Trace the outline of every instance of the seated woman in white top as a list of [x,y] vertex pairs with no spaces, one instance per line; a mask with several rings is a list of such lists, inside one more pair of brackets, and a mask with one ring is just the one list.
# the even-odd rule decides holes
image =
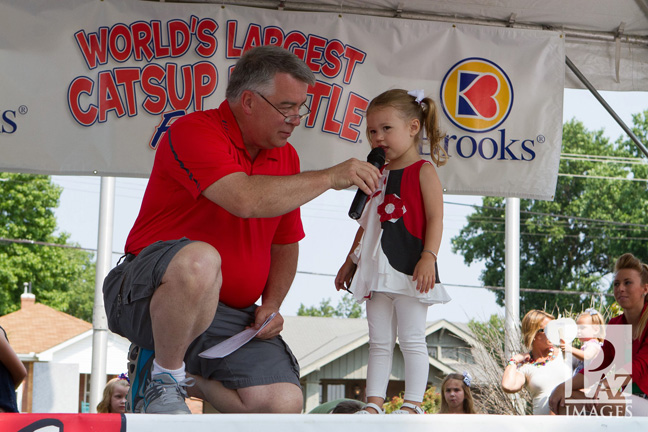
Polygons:
[[555,387],[571,376],[572,372],[571,365],[567,364],[559,349],[555,349],[544,333],[545,327],[550,321],[556,319],[551,315],[541,310],[531,310],[524,317],[522,321],[522,332],[524,343],[531,351],[527,353],[513,355],[505,369],[501,384],[504,391],[508,393],[515,393],[525,387],[533,399],[533,415],[546,415],[550,414],[548,399]]

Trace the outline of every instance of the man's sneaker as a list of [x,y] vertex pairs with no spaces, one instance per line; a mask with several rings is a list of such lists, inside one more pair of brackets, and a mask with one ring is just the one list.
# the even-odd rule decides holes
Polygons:
[[141,412],[157,414],[192,414],[185,402],[187,395],[185,388],[187,386],[193,385],[194,379],[190,378],[185,379],[178,383],[173,376],[168,373],[161,373],[153,375],[145,392],[144,401]]
[[146,389],[150,381],[151,372],[153,365],[154,351],[142,348],[134,344],[131,344],[128,355],[128,373],[130,384],[130,388],[127,395],[126,406],[126,412],[130,412],[135,413],[142,412],[142,408]]

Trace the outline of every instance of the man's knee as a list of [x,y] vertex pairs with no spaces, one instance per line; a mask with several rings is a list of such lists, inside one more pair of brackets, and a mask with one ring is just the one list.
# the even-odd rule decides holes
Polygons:
[[238,390],[239,395],[248,412],[257,413],[301,413],[303,406],[303,396],[299,387],[294,384],[288,383],[278,383],[270,385],[244,388]]
[[272,413],[301,413],[303,406],[303,395],[300,389],[296,385],[290,384],[285,384],[284,388],[281,392],[281,396],[270,399],[270,405],[268,411]]
[[221,274],[221,257],[217,250],[212,246],[203,242],[193,242],[182,248],[172,259],[166,271],[163,279],[163,283],[168,282],[180,281],[185,284],[189,283],[192,281],[198,284],[205,284],[207,289],[215,285],[220,286]]

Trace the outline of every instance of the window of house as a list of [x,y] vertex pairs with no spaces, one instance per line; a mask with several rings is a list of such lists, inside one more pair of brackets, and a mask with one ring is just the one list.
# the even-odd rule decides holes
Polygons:
[[345,393],[346,388],[345,384],[320,384],[320,395],[319,402],[320,404],[338,399],[345,398],[346,392]]
[[460,349],[459,352],[459,361],[466,363],[474,364],[475,362],[470,349],[466,347],[467,348]]
[[345,397],[345,385],[343,384],[328,384],[327,387],[327,402],[330,401],[343,398]]
[[90,401],[90,384],[91,374],[80,374],[80,382],[82,389],[80,396],[80,413],[90,413],[89,399]]
[[428,347],[428,352],[431,357],[436,359],[437,357],[438,359],[438,350],[436,346],[432,346],[434,347]]
[[465,363],[475,364],[471,351],[469,347],[442,347],[442,357],[445,359],[453,360]]
[[455,360],[459,360],[459,349],[456,347],[442,347],[442,357],[445,359]]

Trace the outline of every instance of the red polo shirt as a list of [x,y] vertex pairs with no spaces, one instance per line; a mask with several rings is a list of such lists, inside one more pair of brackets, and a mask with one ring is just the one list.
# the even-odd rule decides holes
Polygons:
[[260,151],[252,162],[243,142],[240,130],[226,100],[216,109],[191,113],[175,121],[158,146],[153,167],[138,216],[127,240],[125,249],[127,253],[138,254],[142,249],[156,241],[178,239],[183,237],[209,243],[217,249],[222,259],[223,283],[220,300],[229,306],[240,308],[250,306],[260,298],[267,280],[270,264],[271,245],[296,243],[304,237],[299,208],[283,216],[268,218],[238,218],[201,195],[205,189],[224,176],[237,172],[244,172],[249,175],[292,175],[300,172],[298,155],[290,143],[283,147]]
[[[637,389],[648,395],[648,325],[644,330],[642,335],[637,339],[632,339],[632,363],[631,365],[632,371],[633,393],[638,393]],[[610,319],[608,325],[628,324],[624,314]],[[606,361],[610,356],[609,343],[604,343],[604,351],[606,355]],[[645,303],[642,310],[642,316],[646,311],[647,305]]]

